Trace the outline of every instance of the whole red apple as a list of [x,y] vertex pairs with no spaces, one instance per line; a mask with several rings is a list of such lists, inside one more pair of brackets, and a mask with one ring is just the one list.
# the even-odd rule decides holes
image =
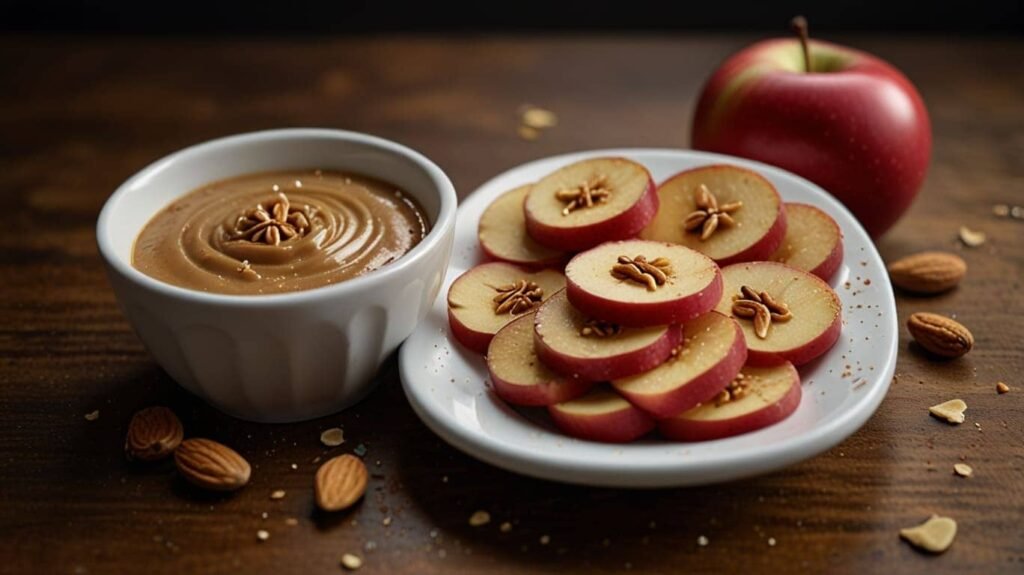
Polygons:
[[893,225],[911,204],[925,177],[931,153],[931,128],[923,100],[908,79],[891,65],[864,52],[825,42],[805,40],[796,39],[775,39],[759,42],[730,57],[709,79],[698,102],[693,124],[692,140],[693,148],[755,159],[787,169],[816,183],[843,202],[856,216],[873,237],[879,237]]

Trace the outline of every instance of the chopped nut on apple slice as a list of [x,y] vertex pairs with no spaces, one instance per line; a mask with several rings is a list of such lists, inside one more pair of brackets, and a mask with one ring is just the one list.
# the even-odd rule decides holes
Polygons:
[[607,241],[626,239],[634,236],[651,221],[658,209],[658,198],[649,172],[643,165],[625,158],[610,157],[588,159],[565,166],[536,182],[529,191],[524,205],[527,229],[531,237],[542,244],[557,250],[576,251],[584,250]]
[[713,165],[684,171],[670,178],[658,186],[659,210],[653,221],[640,232],[640,239],[676,243],[700,251],[722,265],[746,261],[765,260],[772,256],[780,246],[786,233],[787,221],[781,198],[773,185],[765,178],[753,171],[729,165]]
[[536,353],[542,361],[551,369],[569,378],[591,381],[605,381],[631,376],[651,369],[668,359],[681,340],[681,332],[677,325],[667,325],[639,328],[599,329],[603,336],[598,335],[593,320],[575,308],[569,302],[564,289],[547,300],[536,313],[534,323]]
[[564,287],[564,277],[560,272],[552,270],[534,271],[518,266],[501,262],[493,262],[479,265],[465,272],[452,283],[448,293],[448,313],[452,334],[460,343],[479,353],[485,353],[493,335],[511,320],[535,310],[547,298]]
[[640,327],[686,322],[713,309],[722,295],[722,280],[719,268],[709,257],[687,247],[660,242],[636,240],[609,242],[575,256],[566,267],[567,295],[571,304],[588,316],[625,326]]

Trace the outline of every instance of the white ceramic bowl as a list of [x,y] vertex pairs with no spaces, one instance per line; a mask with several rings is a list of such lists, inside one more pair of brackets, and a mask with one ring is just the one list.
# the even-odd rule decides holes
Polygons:
[[[285,129],[237,135],[207,142],[176,152],[148,166],[120,186],[107,201],[97,223],[97,240],[115,293],[126,316],[157,362],[182,386],[227,413],[247,420],[276,422],[304,420],[336,412],[361,399],[370,390],[377,369],[421,321],[436,299],[450,258],[457,200],[452,183],[436,164],[411,149],[380,138],[352,132],[321,129]],[[143,274],[131,266],[132,245],[142,228],[158,211],[177,198],[206,183],[255,171],[316,168],[352,171],[391,182],[418,200],[433,224],[429,234],[414,249],[387,267],[345,282],[312,290],[264,296],[240,296],[203,293],[167,284]]]

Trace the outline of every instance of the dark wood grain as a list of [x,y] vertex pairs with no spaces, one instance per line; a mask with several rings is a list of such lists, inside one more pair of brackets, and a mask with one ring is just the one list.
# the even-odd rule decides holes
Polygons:
[[[335,573],[345,551],[365,557],[364,573],[733,572],[1024,573],[1024,295],[1024,222],[993,217],[992,203],[1024,204],[1024,41],[840,38],[892,61],[919,86],[931,110],[935,134],[934,162],[923,193],[907,218],[878,244],[887,259],[927,248],[960,249],[955,239],[960,224],[986,231],[989,243],[962,251],[971,269],[961,289],[932,299],[898,297],[900,320],[920,309],[957,315],[976,335],[976,350],[958,361],[932,362],[901,336],[898,377],[882,407],[864,428],[834,450],[782,472],[747,481],[694,489],[635,491],[580,488],[528,479],[477,462],[442,443],[418,421],[403,397],[393,357],[380,372],[380,386],[365,402],[339,415],[301,424],[259,426],[225,417],[179,389],[151,360],[117,309],[95,249],[93,224],[103,201],[118,184],[145,164],[175,149],[220,135],[281,126],[328,126],[371,132],[419,148],[448,171],[462,196],[499,171],[548,154],[609,146],[687,147],[690,111],[701,81],[722,58],[752,39],[743,37],[466,39],[390,38],[225,41],[8,37],[0,41],[0,194],[5,215],[0,253],[0,573]],[[133,411],[152,404],[170,404],[182,418],[189,434],[213,437],[235,447],[253,463],[253,483],[233,496],[207,496],[184,485],[169,464],[132,465],[122,455],[124,429]],[[372,475],[367,498],[356,509],[333,518],[313,514],[312,478],[317,458],[352,450],[362,443]],[[898,540],[896,531],[933,513],[950,514],[961,526],[955,545],[941,557],[925,557]],[[517,139],[515,110],[526,101],[557,110],[561,124],[534,143]],[[926,407],[955,395],[969,403],[969,424],[953,428],[927,416]],[[348,442],[327,450],[317,440],[322,428],[343,424]],[[472,529],[466,520],[478,508],[491,512],[492,524]],[[964,460],[976,468],[970,480],[952,476],[952,464]],[[995,381],[1009,382],[1014,391],[997,396]],[[275,488],[288,491],[280,502],[268,499]],[[270,531],[269,541],[257,542],[257,529]],[[82,417],[98,408],[97,422]]]

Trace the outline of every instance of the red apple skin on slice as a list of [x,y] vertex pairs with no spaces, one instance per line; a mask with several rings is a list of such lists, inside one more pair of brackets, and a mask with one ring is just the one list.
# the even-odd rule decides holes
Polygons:
[[[659,211],[653,221],[639,233],[641,239],[681,244],[706,254],[721,265],[747,261],[765,260],[777,250],[785,234],[787,221],[781,198],[772,184],[758,173],[731,165],[712,165],[684,171],[668,179],[658,187]],[[683,225],[688,215],[698,210],[696,202],[700,185],[705,185],[721,206],[735,202],[742,202],[742,206],[730,214],[736,225],[730,226],[720,225],[711,236],[702,241],[700,231],[687,231]]]
[[[708,257],[694,250],[674,244],[636,240],[604,243],[574,257],[566,267],[567,295],[571,304],[588,316],[625,326],[638,327],[682,323],[708,312],[716,306],[722,295],[722,283],[718,266]],[[661,257],[669,261],[670,267],[667,281],[653,290],[638,282],[613,275],[612,270],[621,255],[631,258],[642,256],[649,262]]]
[[844,254],[842,233],[834,219],[818,208],[807,204],[795,203],[786,203],[787,232],[779,248],[769,259],[807,271],[821,278],[827,282],[832,278],[842,263]]
[[732,316],[733,296],[740,294],[741,286],[747,285],[759,293],[765,291],[789,307],[793,315],[792,319],[783,323],[772,321],[766,338],[760,338],[755,334],[753,320],[737,318],[745,337],[748,350],[748,365],[767,366],[790,362],[796,365],[803,365],[828,351],[838,339],[842,328],[841,302],[829,285],[813,274],[776,262],[749,262],[723,267],[724,294],[715,310]]
[[[632,238],[653,219],[658,210],[658,198],[653,180],[645,167],[626,158],[594,158],[565,166],[535,183],[528,194],[524,206],[527,230],[530,236],[540,243],[556,250],[581,251],[607,241]],[[596,182],[604,177],[603,186],[611,192],[607,200],[563,213],[568,203],[555,197],[559,191],[573,189],[585,182]]]
[[676,326],[659,326],[644,328],[618,328],[618,333],[601,337],[595,335],[583,336],[582,332],[587,325],[589,318],[571,306],[563,290],[551,296],[540,308],[535,315],[534,334],[537,354],[545,364],[553,370],[567,377],[589,381],[606,381],[626,377],[649,370],[664,362],[682,340],[681,330]]
[[510,321],[527,312],[536,311],[537,306],[516,314],[509,313],[497,314],[494,298],[498,293],[497,288],[523,280],[535,282],[543,292],[543,299],[564,288],[564,277],[560,272],[552,270],[531,271],[525,268],[501,262],[493,262],[479,265],[468,270],[454,281],[448,290],[448,316],[452,334],[461,344],[478,353],[485,354],[494,334]]
[[801,401],[802,389],[798,372],[792,364],[787,363],[765,368],[745,367],[741,372],[751,383],[745,395],[719,405],[714,399],[672,418],[661,420],[658,427],[661,434],[670,439],[689,442],[719,439],[756,431],[784,420],[796,410]]
[[568,258],[567,253],[544,246],[537,242],[527,233],[524,206],[525,199],[531,188],[531,184],[513,189],[496,198],[481,215],[478,227],[478,239],[484,253],[493,260],[503,261],[532,268],[552,267],[563,264]]
[[744,365],[747,355],[743,333],[735,320],[717,312],[710,312],[684,325],[683,330],[683,342],[670,359],[652,370],[632,377],[613,381],[612,386],[628,401],[659,419],[672,417],[716,396],[734,379]]
[[654,429],[656,422],[651,416],[631,404],[606,386],[599,386],[580,397],[569,401],[549,406],[548,411],[556,425],[562,432],[573,437],[587,440],[610,443],[624,443],[632,441],[648,433]]
[[487,364],[494,391],[502,399],[511,404],[523,406],[545,406],[570,400],[581,395],[591,388],[592,383],[560,376],[545,366],[536,355],[533,336],[534,314],[530,313],[517,318],[498,331],[490,342],[487,355]]

